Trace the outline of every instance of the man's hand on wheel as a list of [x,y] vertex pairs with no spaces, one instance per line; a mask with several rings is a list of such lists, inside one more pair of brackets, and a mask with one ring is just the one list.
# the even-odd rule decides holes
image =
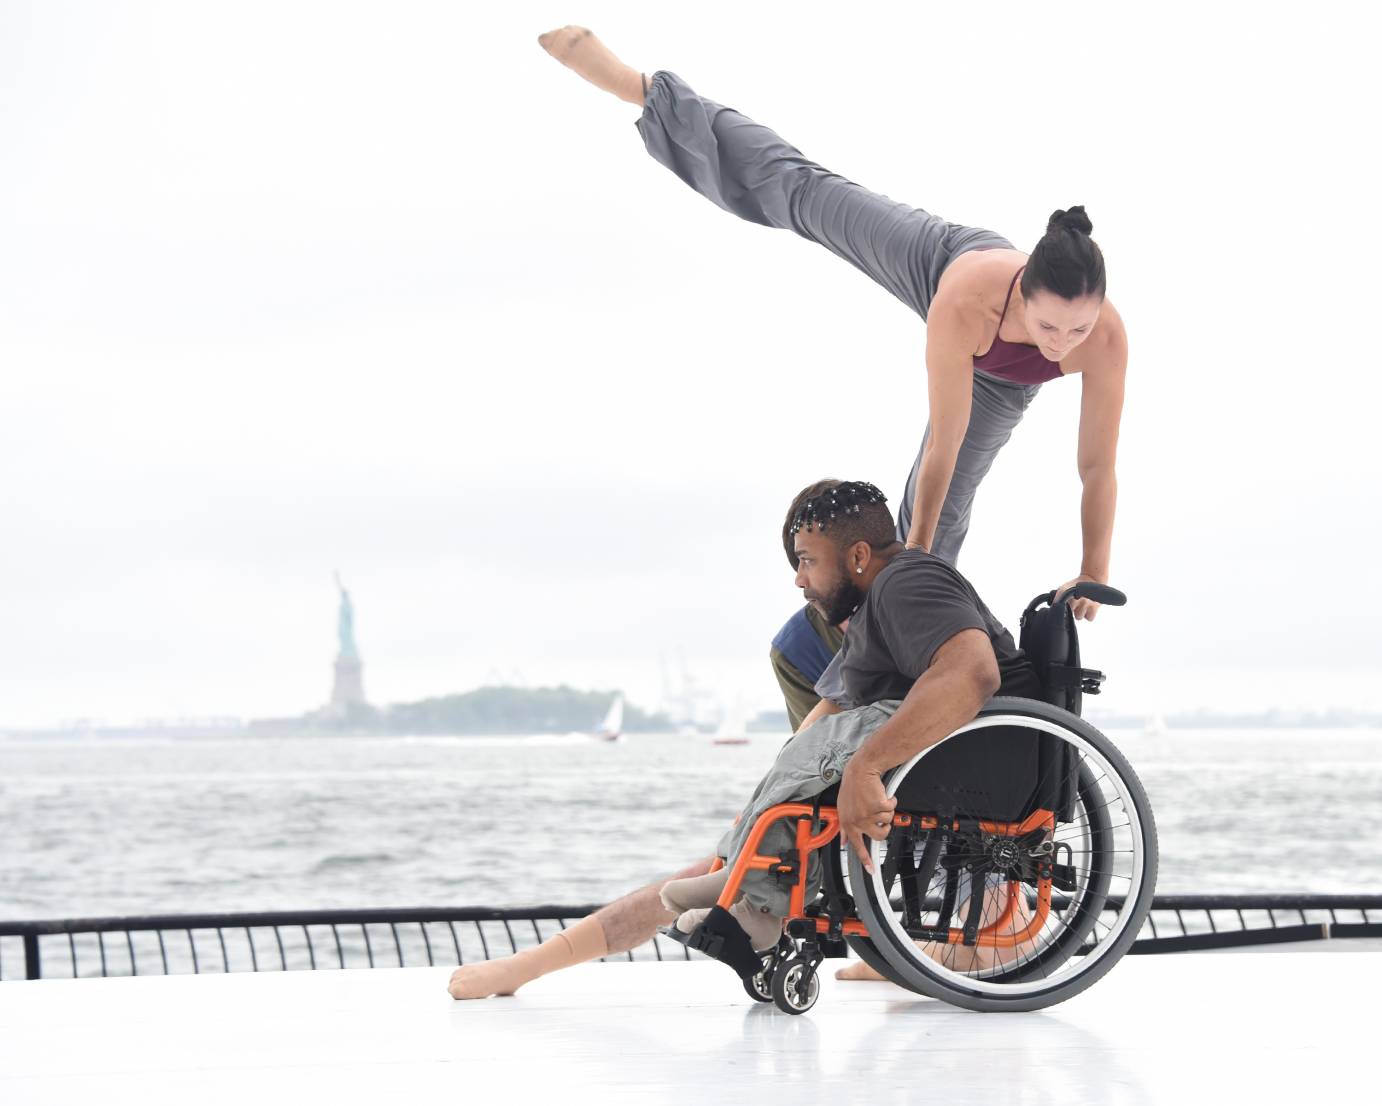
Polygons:
[[[1101,605],[1087,598],[1073,600],[1070,606],[1074,619],[1093,621]],[[1056,590],[1055,601],[1059,601],[1060,596],[1078,584],[1086,582],[1095,583],[1102,583],[1089,575],[1083,574],[1059,586]]]
[[852,762],[846,767],[840,787],[837,807],[841,830],[849,847],[853,848],[867,872],[873,874],[874,868],[864,837],[885,841],[890,831],[896,799],[887,796],[881,780],[881,773]]

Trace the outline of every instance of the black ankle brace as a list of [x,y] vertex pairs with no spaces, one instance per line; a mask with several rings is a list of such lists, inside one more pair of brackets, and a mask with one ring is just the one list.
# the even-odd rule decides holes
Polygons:
[[712,907],[706,918],[689,934],[683,933],[673,925],[663,932],[687,946],[729,966],[743,979],[751,979],[763,970],[761,954],[755,951],[742,926],[725,910],[717,905]]

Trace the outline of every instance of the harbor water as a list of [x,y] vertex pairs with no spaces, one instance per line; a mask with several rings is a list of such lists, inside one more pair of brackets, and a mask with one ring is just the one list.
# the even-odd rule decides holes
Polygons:
[[[755,733],[746,745],[717,745],[708,737],[638,736],[607,744],[579,737],[214,738],[12,738],[0,740],[0,918],[7,920],[107,915],[343,907],[581,904],[606,900],[706,854],[771,762],[784,736]],[[1382,731],[1370,729],[1203,730],[1150,733],[1110,731],[1146,783],[1162,840],[1159,892],[1380,892],[1382,867],[1370,813],[1382,808]]]

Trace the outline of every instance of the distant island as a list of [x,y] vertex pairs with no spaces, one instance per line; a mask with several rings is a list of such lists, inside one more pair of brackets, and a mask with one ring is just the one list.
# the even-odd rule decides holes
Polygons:
[[1161,725],[1172,731],[1182,729],[1332,729],[1382,727],[1382,713],[1347,708],[1333,708],[1324,711],[1275,708],[1252,712],[1215,711],[1200,709],[1156,715],[1126,712],[1104,711],[1086,701],[1083,715],[1095,726],[1111,728],[1138,728]]
[[[246,720],[230,717],[159,718],[118,725],[97,719],[78,719],[47,727],[0,725],[0,736],[29,737],[72,735],[119,737],[150,735],[193,737],[353,735],[369,736],[416,735],[526,735],[594,732],[619,690],[582,690],[562,685],[553,687],[486,686],[471,691],[378,707],[365,703],[339,704],[289,717]],[[1348,708],[1308,711],[1277,708],[1251,712],[1185,710],[1158,715],[1139,712],[1105,710],[1087,700],[1085,715],[1091,723],[1102,728],[1165,731],[1208,729],[1323,729],[1382,728],[1382,713]],[[664,711],[648,711],[625,701],[624,730],[631,733],[679,733],[688,729]],[[770,708],[745,721],[743,732],[790,734],[786,711]]]
[[[245,728],[253,735],[321,733],[345,733],[379,735],[503,735],[582,732],[592,731],[620,692],[609,690],[584,691],[563,685],[554,687],[487,686],[467,692],[380,707],[354,702],[344,710],[308,712],[300,716],[251,720]],[[674,732],[675,727],[666,713],[646,711],[626,702],[624,710],[624,730],[642,733]]]

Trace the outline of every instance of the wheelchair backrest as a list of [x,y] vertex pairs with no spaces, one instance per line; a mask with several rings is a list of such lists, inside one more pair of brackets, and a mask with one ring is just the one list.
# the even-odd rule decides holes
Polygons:
[[[1038,808],[1052,810],[1063,823],[1072,819],[1077,779],[1077,760],[1067,744],[1042,731],[1015,726],[986,728],[945,742],[926,758],[927,772],[911,774],[898,792],[899,806],[912,811],[962,815],[1018,823]],[[1080,706],[1080,685],[1069,686],[1063,674],[1079,670],[1078,641],[1067,602],[1052,606],[1053,592],[1037,596],[1022,614],[1020,645],[1035,667],[1046,702],[1078,714]]]
[[1069,673],[1081,669],[1078,637],[1069,604],[1065,601],[1052,605],[1055,591],[1036,596],[1023,612],[1020,622],[1020,646],[1036,669],[1046,701],[1077,715],[1081,714],[1082,703],[1081,684],[1069,678]]
[[[1018,823],[1036,809],[1051,809],[1062,823],[1072,820],[1078,785],[1078,756],[1072,746],[1042,731],[1020,726],[1003,726],[979,730],[941,744],[926,760],[927,772],[910,774],[898,793],[899,807],[910,811],[950,813]],[[1103,673],[1081,667],[1078,638],[1068,599],[1084,596],[1114,606],[1127,602],[1122,593],[1105,585],[1083,583],[1054,603],[1054,591],[1036,596],[1021,616],[1020,645],[1037,672],[1045,701],[1079,716],[1084,692],[1098,693]]]

